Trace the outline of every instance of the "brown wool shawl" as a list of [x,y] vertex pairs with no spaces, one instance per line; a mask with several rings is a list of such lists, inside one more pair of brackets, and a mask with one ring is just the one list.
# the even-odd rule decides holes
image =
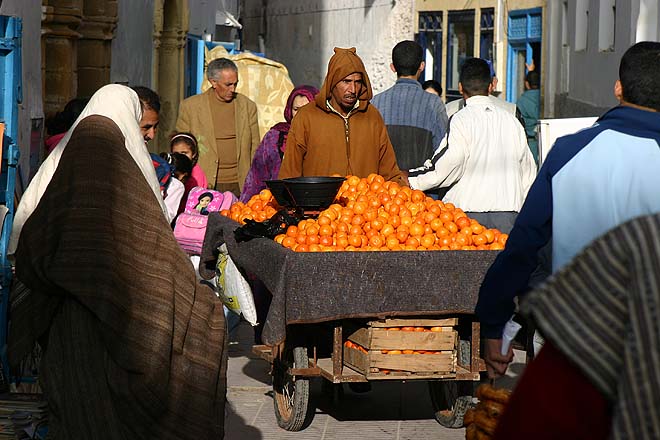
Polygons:
[[210,289],[199,284],[189,259],[179,248],[150,188],[126,149],[121,131],[113,121],[103,116],[89,116],[76,128],[49,186],[22,231],[16,254],[16,274],[27,288],[18,283],[12,293],[9,344],[10,363],[15,366],[38,338],[44,349],[40,370],[40,381],[49,405],[49,439],[223,439],[226,370],[225,325],[222,305]]
[[612,439],[658,439],[660,435],[660,214],[635,219],[614,229],[594,242],[542,286],[529,294],[522,306],[523,311],[532,315],[545,337],[567,356],[613,405],[613,422],[611,434]]

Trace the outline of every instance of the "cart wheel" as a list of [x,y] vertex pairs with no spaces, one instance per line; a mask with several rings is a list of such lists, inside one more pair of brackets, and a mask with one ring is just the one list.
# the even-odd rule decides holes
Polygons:
[[472,401],[475,387],[479,382],[467,381],[428,381],[431,400],[435,414],[436,420],[442,425],[448,428],[459,428],[463,426],[463,418],[467,410],[473,405]]
[[309,361],[306,347],[296,347],[291,350],[285,350],[281,361],[276,362],[273,374],[274,408],[278,424],[282,428],[288,431],[299,431],[308,425],[311,421],[313,414],[310,410],[309,400],[310,394],[310,382],[309,378],[294,377],[288,374],[287,370],[291,367],[298,368],[307,368]]

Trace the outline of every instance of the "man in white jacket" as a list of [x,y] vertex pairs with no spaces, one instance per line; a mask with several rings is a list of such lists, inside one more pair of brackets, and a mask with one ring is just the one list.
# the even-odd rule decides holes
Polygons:
[[452,203],[487,227],[495,227],[506,233],[510,230],[536,174],[536,166],[528,147],[524,129],[514,115],[498,106],[493,105],[489,95],[492,85],[489,66],[484,60],[474,58],[466,60],[461,69],[459,84],[459,89],[465,100],[465,107],[451,117],[446,134],[431,158],[421,167],[409,171],[409,181],[412,188],[423,190],[435,188],[449,188],[442,200]]

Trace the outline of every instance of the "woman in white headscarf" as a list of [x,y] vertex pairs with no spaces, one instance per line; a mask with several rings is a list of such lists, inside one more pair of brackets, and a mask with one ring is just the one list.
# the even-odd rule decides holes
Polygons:
[[128,87],[116,84],[110,84],[101,88],[94,94],[85,108],[68,132],[42,164],[23,195],[15,215],[7,253],[13,256],[17,247],[21,231],[25,223],[37,206],[59,164],[63,152],[70,139],[73,132],[82,119],[91,115],[98,115],[105,116],[113,120],[119,127],[125,139],[126,148],[139,168],[165,213],[166,210],[153,164],[141,133],[139,125],[142,115],[142,111],[140,101],[135,91]]

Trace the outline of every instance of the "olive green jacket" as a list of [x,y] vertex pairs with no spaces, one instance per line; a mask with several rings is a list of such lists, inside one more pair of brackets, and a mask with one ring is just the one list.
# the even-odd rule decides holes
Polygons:
[[[214,89],[210,88],[204,93],[190,97],[181,102],[176,125],[176,132],[192,132],[198,141],[199,151],[199,158],[198,162],[207,177],[210,187],[214,186],[217,178],[218,168],[218,157],[216,148],[214,127],[209,99],[213,98]],[[257,111],[256,104],[244,95],[236,94],[235,103],[235,112],[237,155],[239,185],[242,191],[244,182],[251,165],[252,160],[260,141]]]

